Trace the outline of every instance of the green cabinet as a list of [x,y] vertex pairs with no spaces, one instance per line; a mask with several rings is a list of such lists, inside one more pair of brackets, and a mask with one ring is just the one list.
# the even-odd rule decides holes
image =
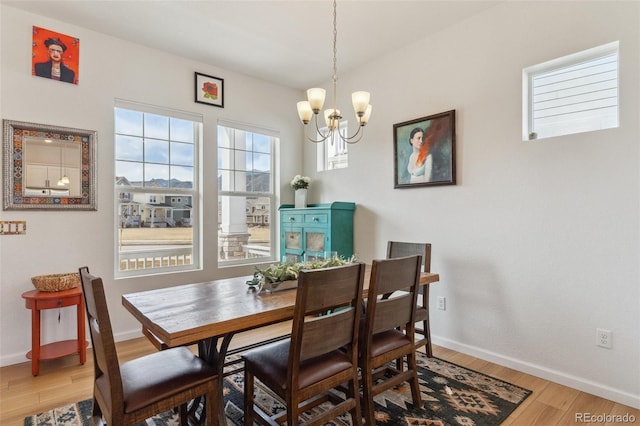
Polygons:
[[280,250],[281,258],[286,258],[291,261],[302,261],[305,254],[309,257],[323,257],[325,252],[336,251],[340,257],[349,257],[354,254],[353,239],[353,217],[356,203],[348,202],[334,202],[325,204],[312,204],[304,208],[295,208],[290,204],[285,204],[280,207]]

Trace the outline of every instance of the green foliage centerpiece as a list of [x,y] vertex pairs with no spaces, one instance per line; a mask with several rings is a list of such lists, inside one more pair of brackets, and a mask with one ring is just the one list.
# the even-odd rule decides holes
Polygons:
[[345,265],[353,263],[357,261],[354,255],[347,259],[335,256],[328,259],[318,258],[302,262],[285,262],[273,264],[263,269],[257,267],[252,280],[247,281],[247,284],[260,292],[264,290],[268,292],[275,290],[283,283],[289,281],[296,281],[295,285],[286,288],[294,288],[297,282],[299,271],[306,270],[320,269]]

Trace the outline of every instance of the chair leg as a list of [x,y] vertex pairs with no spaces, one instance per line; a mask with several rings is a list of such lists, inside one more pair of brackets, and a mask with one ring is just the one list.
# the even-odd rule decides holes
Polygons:
[[253,375],[245,365],[244,380],[244,426],[253,426],[254,412],[253,403],[254,384],[254,380]]
[[[217,415],[215,408],[216,405],[215,402],[217,398],[217,391],[213,391],[206,395],[205,396],[205,413],[206,417],[205,424],[207,426],[212,426],[216,423]],[[223,386],[223,384],[219,382],[218,386]]]
[[425,336],[427,342],[425,346],[425,350],[427,357],[433,357],[432,344],[431,340],[430,327],[429,318],[427,315],[427,317],[423,324]]
[[375,425],[375,418],[373,398],[373,384],[372,369],[367,365],[362,370],[362,384],[363,394],[362,403],[363,414],[365,421],[365,425],[370,426]]
[[182,404],[179,408],[179,417],[180,425],[183,426],[188,426],[188,421],[187,406],[186,404]]
[[362,415],[360,399],[359,387],[359,383],[357,375],[349,382],[348,391],[345,397],[349,398],[353,398],[355,402],[355,406],[350,412],[352,421],[352,425],[357,426],[362,426]]
[[92,410],[92,415],[90,421],[90,425],[93,426],[100,426],[104,424],[102,417],[103,416],[102,411],[96,399],[94,397],[93,401]]
[[410,384],[413,402],[415,407],[421,408],[421,395],[419,386],[419,382],[417,374],[417,365],[415,352],[411,352],[413,353],[407,355],[408,369],[413,372],[412,377],[410,380]]
[[299,404],[292,394],[291,390],[288,390],[287,393],[286,403],[287,407],[286,406],[287,414],[286,416],[287,420],[287,425],[298,425],[299,409]]

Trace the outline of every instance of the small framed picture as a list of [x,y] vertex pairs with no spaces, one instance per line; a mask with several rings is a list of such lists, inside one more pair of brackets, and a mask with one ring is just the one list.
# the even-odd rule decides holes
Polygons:
[[60,33],[33,25],[32,34],[32,75],[74,84],[78,85],[79,75],[79,53],[80,43],[78,38]]
[[214,106],[224,108],[224,79],[195,72],[195,102]]
[[456,185],[455,126],[455,110],[441,113],[404,122],[393,125],[394,131],[394,188],[404,188],[424,186],[449,185]]

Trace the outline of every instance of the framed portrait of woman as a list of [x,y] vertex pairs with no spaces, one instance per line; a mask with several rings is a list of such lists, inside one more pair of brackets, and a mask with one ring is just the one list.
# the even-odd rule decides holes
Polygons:
[[79,76],[79,55],[80,43],[78,38],[59,33],[54,31],[39,27],[33,25],[32,48],[32,75],[68,83],[78,84]]
[[394,124],[394,188],[405,188],[425,186],[450,185],[456,185],[455,138],[455,110],[449,111]]

